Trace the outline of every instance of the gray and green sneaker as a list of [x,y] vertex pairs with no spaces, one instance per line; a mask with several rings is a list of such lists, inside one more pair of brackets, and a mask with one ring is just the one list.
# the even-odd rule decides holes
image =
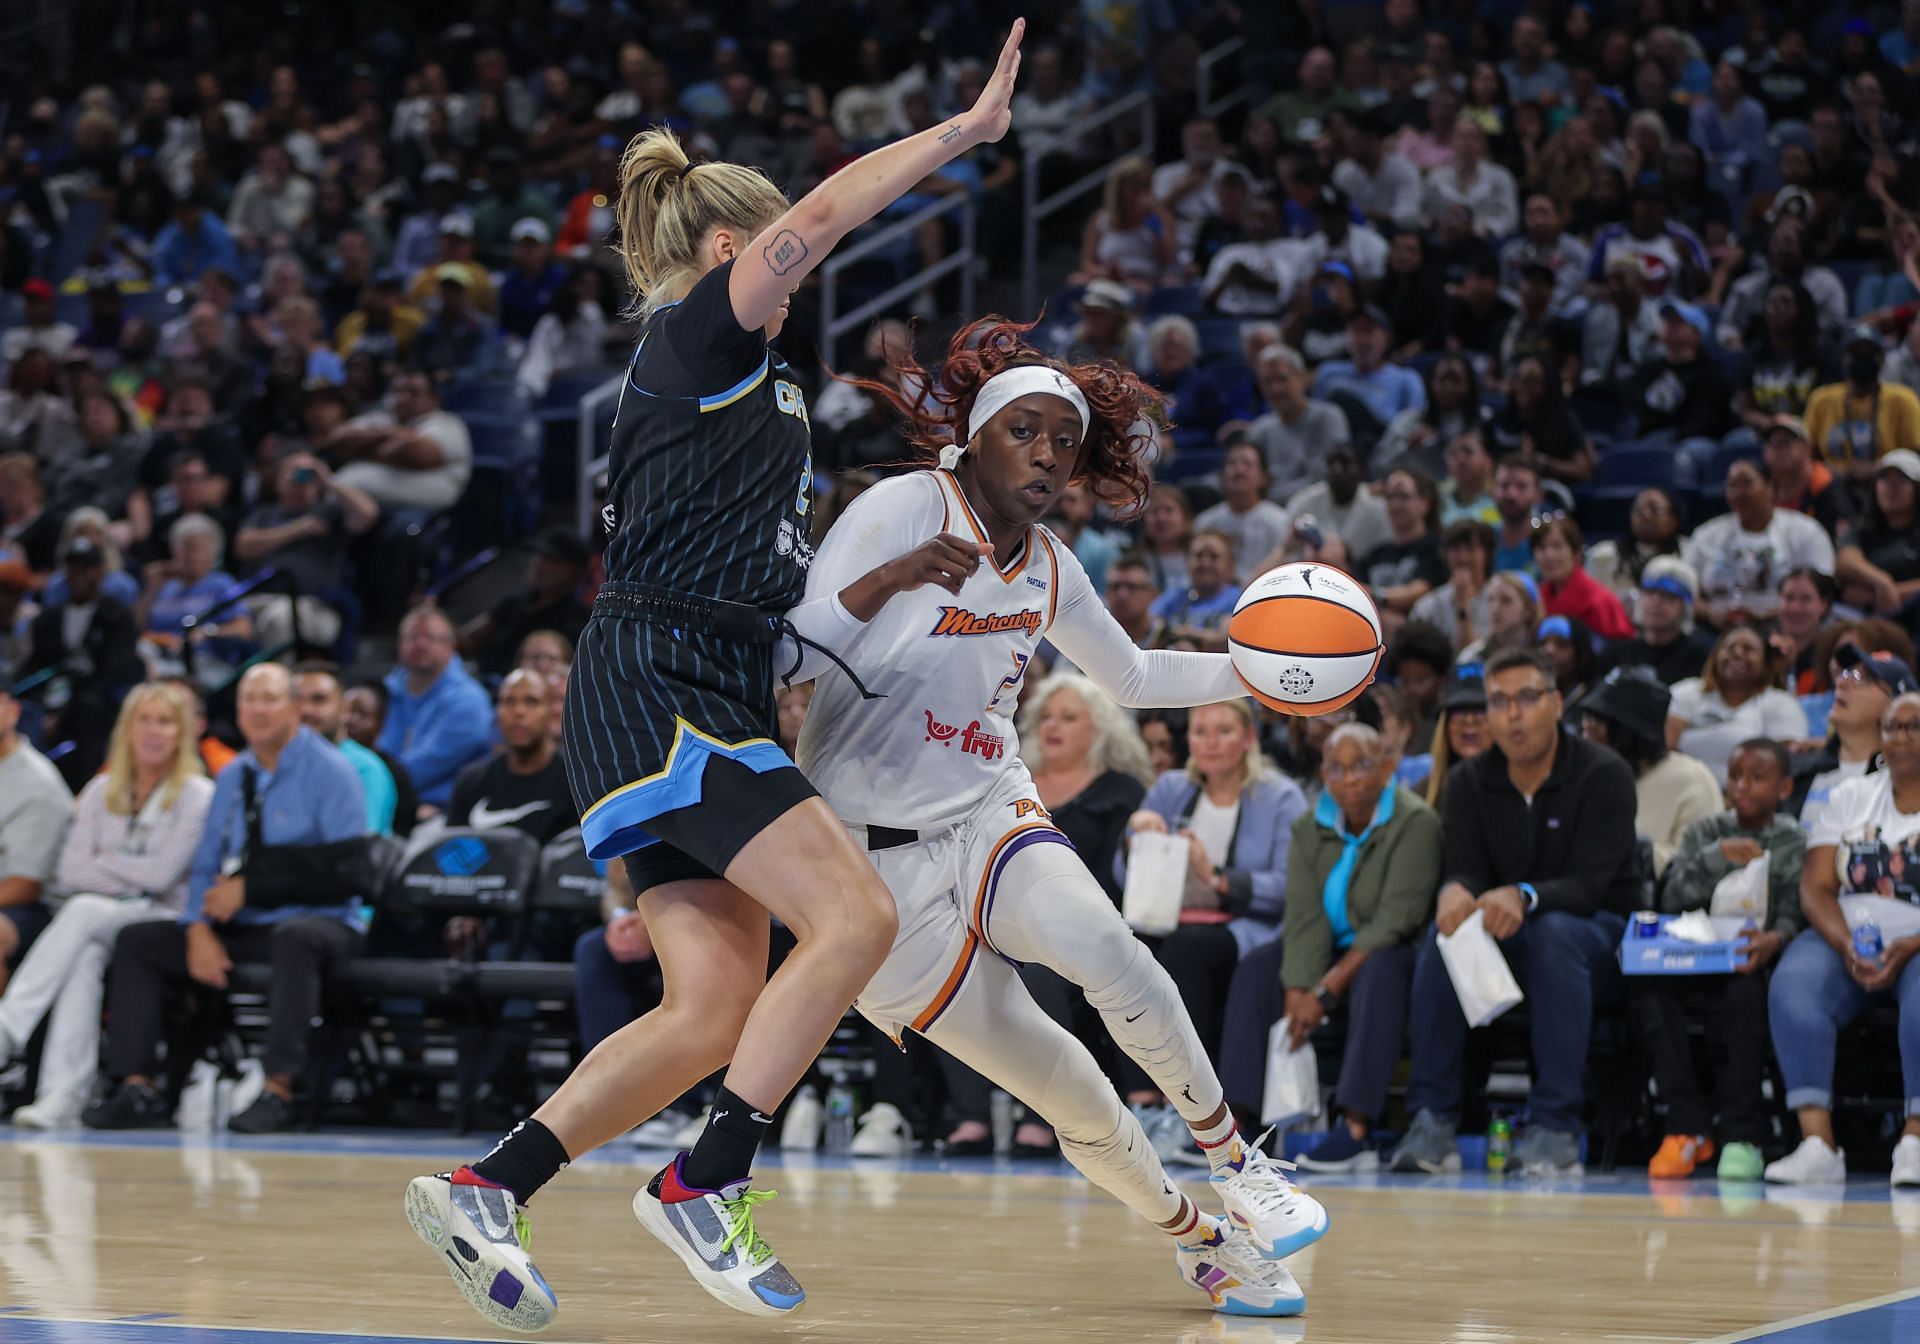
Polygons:
[[405,1199],[406,1217],[420,1239],[434,1252],[472,1306],[495,1325],[531,1334],[551,1326],[558,1309],[556,1297],[531,1260],[529,1221],[511,1192],[462,1168],[454,1172],[416,1178],[409,1184]]
[[716,1190],[694,1189],[682,1182],[684,1151],[637,1193],[632,1204],[639,1223],[680,1257],[701,1287],[722,1303],[753,1316],[786,1316],[797,1310],[805,1300],[804,1291],[759,1235],[754,1224],[754,1208],[775,1197],[772,1191],[750,1189],[745,1178]]

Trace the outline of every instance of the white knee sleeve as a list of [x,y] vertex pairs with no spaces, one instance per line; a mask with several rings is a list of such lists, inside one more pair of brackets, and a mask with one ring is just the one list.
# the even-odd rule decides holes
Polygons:
[[1108,1079],[1084,1046],[1036,1005],[1010,965],[984,954],[944,1014],[925,1033],[929,1040],[1015,1096],[1054,1129],[1064,1155],[1082,1174],[1145,1218],[1161,1224],[1178,1214],[1181,1200],[1133,1115],[1121,1104]]
[[1192,1124],[1212,1118],[1224,1099],[1223,1088],[1173,981],[1145,946],[1134,942],[1127,964],[1108,985],[1086,987],[1087,1001],[1099,1011],[1117,1045],[1152,1078],[1180,1114]]
[[1223,1090],[1173,981],[1122,919],[1075,852],[1061,845],[1034,845],[1014,856],[1001,877],[989,941],[1011,958],[1043,964],[1081,987],[1091,1005],[1100,1013],[1114,1039],[1166,1095],[1185,1120],[1197,1123],[1212,1117],[1224,1099]]

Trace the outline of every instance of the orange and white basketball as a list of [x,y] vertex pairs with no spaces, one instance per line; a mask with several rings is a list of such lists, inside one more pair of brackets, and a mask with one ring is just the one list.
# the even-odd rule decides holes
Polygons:
[[1228,626],[1230,655],[1241,679],[1258,701],[1282,713],[1313,717],[1348,705],[1372,682],[1385,650],[1380,620],[1374,601],[1360,582],[1327,565],[1297,562],[1275,568],[1245,587]]

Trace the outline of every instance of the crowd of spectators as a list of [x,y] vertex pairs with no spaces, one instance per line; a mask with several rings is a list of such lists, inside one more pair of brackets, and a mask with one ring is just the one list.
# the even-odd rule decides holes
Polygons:
[[[1920,903],[1914,633],[1920,618],[1920,147],[1907,114],[1920,64],[1920,5],[1720,9],[1689,29],[1639,7],[1387,3],[1381,22],[1353,23],[1360,8],[1101,4],[1039,24],[1007,142],[909,197],[969,192],[991,260],[1012,261],[1021,137],[1106,162],[1103,144],[1062,144],[1091,109],[1145,80],[1176,106],[1200,40],[1242,27],[1251,100],[1221,116],[1171,119],[1164,161],[1113,159],[1067,281],[1035,335],[1061,355],[1126,363],[1168,394],[1152,493],[1138,522],[1119,523],[1077,488],[1050,521],[1141,646],[1218,649],[1242,585],[1287,559],[1344,567],[1374,592],[1388,635],[1379,683],[1351,708],[1303,721],[1236,704],[1129,717],[1064,666],[1030,668],[1020,729],[1044,802],[1118,902],[1134,833],[1186,833],[1195,873],[1180,929],[1154,940],[1246,1120],[1259,1121],[1271,1030],[1339,1056],[1330,1127],[1309,1165],[1449,1170],[1462,1115],[1479,1113],[1438,938],[1478,914],[1523,983],[1535,1076],[1521,1165],[1572,1168],[1592,1105],[1582,1067],[1599,1018],[1629,1022],[1667,1127],[1656,1174],[1685,1174],[1719,1147],[1725,1174],[1820,1180],[1841,1164],[1830,1110],[1838,1028],[1883,1000],[1920,1025],[1919,939],[1893,937],[1881,962],[1855,955],[1841,901],[1870,894]],[[556,762],[560,698],[598,570],[592,541],[560,526],[530,539],[524,576],[484,611],[408,610],[391,670],[334,664],[409,528],[462,506],[475,470],[473,386],[508,384],[524,409],[571,375],[617,366],[630,333],[606,245],[617,156],[634,129],[666,123],[704,152],[763,164],[795,196],[864,150],[965,100],[980,71],[959,21],[874,18],[854,48],[785,9],[739,41],[669,5],[654,22],[595,6],[559,6],[547,31],[494,11],[442,41],[380,27],[331,64],[269,39],[245,57],[158,16],[142,36],[151,78],[18,99],[0,150],[0,882],[0,1056],[22,1057],[46,1018],[37,1096],[16,1123],[164,1124],[158,1024],[181,984],[222,989],[235,962],[272,965],[264,1091],[234,1121],[255,1133],[291,1124],[326,975],[383,942],[364,890],[258,895],[248,856],[440,827],[515,828],[546,844],[578,821]],[[1629,990],[1613,953],[1635,909],[1705,909],[1723,882],[1765,857],[1766,883],[1736,976]],[[902,1073],[888,1051],[858,1151],[897,1151],[911,1120],[969,1152],[986,1140],[985,1085],[956,1067]],[[660,992],[644,927],[619,891],[576,951],[583,1036],[598,1040]],[[885,407],[832,382],[813,400],[824,526],[902,450]],[[1188,1146],[1148,1080],[1114,1060],[1116,1081],[1171,1158]],[[913,331],[883,320],[848,367],[884,378]],[[1728,1060],[1709,1090],[1684,1049],[1694,1019],[1711,1018]],[[498,955],[500,931],[463,921],[425,934],[461,957]],[[1066,987],[1031,977],[1037,998],[1108,1048]],[[1800,1133],[1775,1128],[1759,1080],[1776,1068]],[[1920,1119],[1895,1146],[1895,1178],[1920,1184]],[[935,261],[950,240],[923,228],[903,264]],[[782,697],[782,737],[796,736],[806,696]],[[1410,1052],[1403,1127],[1388,1091]],[[922,1102],[936,1072],[950,1101],[943,1116]],[[267,566],[293,582],[240,591]],[[99,1032],[109,962],[114,1030]],[[1051,1147],[1030,1119],[1019,1146]]]

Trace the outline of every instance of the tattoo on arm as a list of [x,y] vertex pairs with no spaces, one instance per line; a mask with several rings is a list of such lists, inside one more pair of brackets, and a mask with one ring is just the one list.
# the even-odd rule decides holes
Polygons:
[[770,270],[777,276],[784,276],[802,263],[810,253],[807,246],[798,234],[790,229],[784,229],[763,248],[763,256]]
[[963,131],[959,124],[955,123],[942,132],[939,138],[943,144],[950,144],[961,138]]

